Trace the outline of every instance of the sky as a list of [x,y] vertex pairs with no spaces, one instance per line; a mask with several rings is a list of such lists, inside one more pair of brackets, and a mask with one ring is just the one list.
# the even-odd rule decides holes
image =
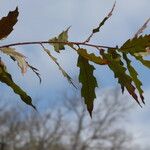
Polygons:
[[[11,0],[0,0],[0,17],[8,15],[7,14],[10,10],[14,10],[18,5],[20,14],[19,13],[18,23],[15,25],[14,30],[8,38],[0,42],[0,44],[12,43],[26,41],[32,41],[47,40],[55,36],[68,27],[71,26],[69,33],[69,41],[84,41],[90,33],[92,29],[96,27],[99,23],[108,13],[112,7],[114,0],[56,0],[31,0],[17,0],[19,1]],[[43,103],[47,101],[57,100],[57,103],[62,100],[60,94],[62,89],[68,91],[72,90],[75,91],[73,87],[67,83],[66,79],[61,74],[56,65],[41,51],[41,47],[37,46],[19,46],[15,48],[20,52],[24,53],[30,63],[39,69],[42,79],[42,83],[39,84],[38,80],[30,70],[23,77],[14,63],[10,63],[10,60],[4,56],[4,60],[8,65],[8,69],[11,73],[15,81],[29,93],[34,99],[42,99]],[[150,16],[149,5],[150,7],[150,0],[117,0],[116,7],[111,18],[102,29],[100,33],[96,34],[90,43],[112,46],[121,45],[128,39],[133,37],[136,32]],[[150,119],[149,115],[150,111],[150,103],[149,96],[150,98],[149,70],[136,63],[136,68],[138,71],[143,84],[143,88],[145,91],[145,97],[146,105],[141,109],[138,107],[135,108],[134,112],[131,116],[132,120],[132,127],[129,128],[134,132],[139,132],[145,137],[142,142],[146,142],[146,140],[150,139],[150,130],[148,130],[150,123]],[[75,52],[69,49],[67,49],[60,54],[55,53],[50,46],[48,47],[57,58],[60,63],[69,74],[75,78],[78,74],[78,69],[76,66],[76,62],[77,56]],[[107,68],[96,66],[95,76],[97,77],[100,89],[105,89],[117,86],[117,80],[114,80],[113,75]],[[18,103],[19,99],[6,85],[0,85],[0,90],[3,91],[3,96],[8,97],[8,92],[11,99],[12,97],[16,98]],[[144,34],[150,34],[150,25],[145,31]],[[41,106],[38,106],[40,110]]]

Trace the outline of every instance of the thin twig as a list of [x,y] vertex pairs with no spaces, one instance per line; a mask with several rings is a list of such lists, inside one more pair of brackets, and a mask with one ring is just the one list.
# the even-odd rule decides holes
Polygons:
[[76,45],[78,45],[76,46],[82,45],[90,47],[99,48],[105,48],[110,49],[108,48],[115,49],[116,49],[116,47],[112,47],[103,45],[97,45],[88,43],[80,42],[69,42],[55,41],[35,41],[31,42],[25,42],[13,43],[0,46],[0,48],[9,47],[13,46],[26,45],[34,45],[49,44],[58,44],[73,45],[71,44]]
[[149,22],[150,22],[150,17],[143,25],[137,32],[134,37],[135,38],[137,38],[139,34],[140,34],[146,29]]

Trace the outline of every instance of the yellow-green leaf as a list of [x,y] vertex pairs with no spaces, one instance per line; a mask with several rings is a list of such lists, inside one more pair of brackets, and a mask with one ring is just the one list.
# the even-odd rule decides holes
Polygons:
[[68,29],[64,31],[60,34],[59,35],[58,37],[55,37],[49,40],[49,42],[52,42],[50,44],[53,46],[55,51],[59,53],[60,51],[65,49],[65,44],[62,42],[67,42],[68,40],[68,31],[70,27]]
[[79,55],[80,55],[86,59],[100,65],[104,65],[108,64],[108,61],[104,59],[99,56],[96,56],[94,53],[88,54],[86,50],[87,49],[79,48],[77,51]]
[[87,107],[88,112],[89,110],[90,116],[92,116],[93,107],[94,99],[96,98],[95,89],[97,87],[98,87],[96,79],[93,74],[94,69],[95,69],[93,65],[89,64],[88,60],[83,57],[80,55],[79,54],[77,66],[80,68],[79,81],[82,85],[81,91],[81,95],[84,99],[85,103],[87,106]]
[[22,74],[26,73],[28,65],[25,60],[25,56],[22,54],[18,52],[16,52],[14,48],[7,47],[5,48],[1,48],[0,51],[8,55],[13,58],[13,59],[17,61],[17,63],[21,70]]
[[74,86],[76,88],[75,84],[73,83],[72,79],[68,74],[60,65],[57,60],[57,58],[56,58],[52,55],[48,49],[46,49],[42,44],[43,49],[48,55],[51,59],[58,67],[61,72],[66,79],[67,77],[68,82]]
[[149,56],[150,54],[150,47],[147,47],[145,50],[147,51],[145,52],[134,53],[134,57],[135,56],[139,57],[138,56],[146,57],[144,56]]
[[18,6],[14,11],[10,11],[9,14],[5,17],[3,17],[0,21],[0,40],[2,40],[2,39],[7,37],[12,31],[14,26],[17,22],[18,21],[17,18],[19,13],[18,10]]

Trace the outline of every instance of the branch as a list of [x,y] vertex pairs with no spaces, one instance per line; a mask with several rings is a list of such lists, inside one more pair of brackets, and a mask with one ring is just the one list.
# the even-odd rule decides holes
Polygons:
[[108,48],[112,49],[116,49],[116,47],[112,47],[103,45],[97,45],[88,43],[80,42],[71,42],[67,41],[69,42],[54,41],[34,41],[32,42],[22,42],[9,44],[0,46],[0,48],[11,47],[12,46],[27,45],[34,45],[49,44],[58,44],[73,45],[71,44],[78,45],[76,46],[82,45],[90,47],[93,47],[98,49],[103,48],[105,48],[110,49]]

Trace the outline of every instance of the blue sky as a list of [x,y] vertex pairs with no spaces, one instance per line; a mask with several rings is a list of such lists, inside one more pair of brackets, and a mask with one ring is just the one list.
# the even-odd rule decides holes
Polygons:
[[[52,38],[71,25],[72,26],[69,33],[69,39],[72,41],[84,41],[93,28],[97,26],[100,20],[101,20],[105,17],[112,7],[114,0],[56,0],[24,0],[26,1],[20,0],[17,1],[13,0],[0,0],[0,5],[1,9],[0,13],[0,17],[6,15],[10,10],[14,10],[17,5],[20,13],[19,20],[13,32],[6,40],[1,42],[0,44],[11,43],[22,41],[31,41],[46,40]],[[30,93],[30,95],[36,99],[37,97],[44,102],[48,100],[56,99],[61,100],[61,98],[58,93],[65,89],[68,91],[73,89],[62,76],[55,64],[49,60],[47,56],[42,52],[40,46],[19,46],[15,48],[21,52],[22,52],[28,57],[28,61],[40,70],[41,76],[43,80],[41,86],[30,70],[24,77],[21,74],[15,64],[10,64],[8,57],[4,57],[4,59],[8,65],[8,68],[13,75],[15,81]],[[149,5],[150,7],[150,0],[117,0],[116,8],[111,18],[102,29],[100,33],[96,34],[91,41],[93,43],[112,46],[120,45],[128,39],[133,37],[134,34],[150,16]],[[131,118],[134,118],[132,127],[135,133],[138,130],[143,130],[143,135],[147,133],[150,140],[150,132],[147,132],[150,121],[149,115],[150,111],[150,103],[149,99],[150,95],[149,75],[150,71],[137,64],[135,65],[139,73],[144,86],[143,87],[146,92],[145,97],[147,105],[141,110],[137,106]],[[58,57],[58,60],[68,73],[74,77],[78,74],[78,69],[76,66],[77,55],[72,50],[68,49],[59,55],[52,51],[53,54]],[[117,82],[113,78],[113,74],[109,70],[104,67],[97,67],[95,74],[100,84],[99,84],[102,89],[116,86]],[[11,90],[4,85],[0,85],[0,89],[6,97],[10,92],[10,97],[16,97]],[[150,34],[150,24],[144,33]],[[48,48],[52,50],[52,46]],[[143,124],[146,120],[147,124]],[[18,96],[16,100],[19,100]],[[145,131],[143,129],[145,125]]]

